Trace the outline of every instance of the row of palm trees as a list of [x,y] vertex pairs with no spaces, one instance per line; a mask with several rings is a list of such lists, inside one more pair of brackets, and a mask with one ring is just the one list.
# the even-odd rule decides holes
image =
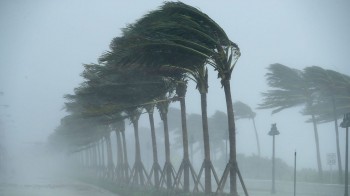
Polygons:
[[301,113],[310,118],[305,122],[311,122],[313,125],[316,149],[319,179],[322,180],[323,176],[322,164],[320,154],[320,145],[317,125],[321,123],[334,122],[335,129],[337,156],[338,160],[339,182],[343,181],[343,175],[341,157],[339,144],[338,119],[350,111],[350,76],[316,66],[307,67],[303,70],[299,70],[277,63],[269,66],[266,76],[267,82],[272,89],[262,93],[263,97],[263,101],[259,106],[260,109],[273,109],[272,112],[274,114],[286,109],[298,106],[303,106]]
[[[114,122],[120,124],[113,128],[117,135],[118,149],[118,156],[117,171],[123,171],[122,179],[126,179],[130,183],[144,185],[152,183],[150,179],[153,174],[155,187],[160,187],[164,181],[168,189],[181,185],[180,179],[183,174],[183,191],[189,191],[190,173],[196,190],[200,185],[200,179],[203,171],[205,178],[204,190],[206,194],[212,192],[212,174],[218,185],[217,191],[222,191],[229,176],[230,182],[230,191],[232,195],[237,195],[237,187],[236,174],[244,187],[243,180],[239,172],[236,159],[236,136],[230,81],[232,72],[240,55],[240,51],[237,45],[229,39],[224,30],[207,15],[195,8],[180,2],[166,2],[159,9],[150,12],[140,19],[123,29],[122,36],[114,38],[110,45],[110,50],[101,56],[98,64],[86,64],[82,76],[86,81],[76,88],[74,94],[65,96],[68,100],[64,106],[70,114],[66,116],[52,138],[57,141],[64,141],[69,144],[71,151],[78,151],[104,139],[107,145],[107,150],[111,148],[109,133]],[[217,72],[224,90],[227,108],[227,120],[230,154],[222,179],[218,178],[211,160],[207,111],[208,73],[207,65],[212,66]],[[186,119],[186,107],[185,100],[188,79],[194,81],[201,97],[201,103],[204,152],[203,164],[198,176],[195,173],[189,159],[188,146],[188,133]],[[174,101],[179,101],[181,110],[183,151],[183,158],[179,171],[176,173],[170,159],[170,149],[168,123],[167,117],[169,104]],[[144,111],[148,112],[152,136],[153,158],[153,164],[150,176],[146,171],[141,158],[140,140],[138,130],[138,120]],[[159,165],[157,155],[157,144],[153,118],[154,108],[158,108],[164,127],[165,154],[166,160],[162,170]],[[126,117],[130,120],[134,128],[135,144],[135,161],[131,171],[128,168],[126,149],[123,127],[120,125]],[[108,169],[113,170],[110,162],[111,158],[108,158]]]

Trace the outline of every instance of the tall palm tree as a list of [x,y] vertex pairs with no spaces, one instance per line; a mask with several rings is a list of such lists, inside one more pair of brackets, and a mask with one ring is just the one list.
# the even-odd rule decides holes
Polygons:
[[[100,140],[102,136],[103,137],[108,137],[110,130],[106,129],[107,127],[101,124],[99,118],[85,118],[77,113],[71,114],[65,117],[61,120],[61,124],[55,131],[54,137],[61,137],[63,142],[63,146],[66,146],[70,152],[78,152],[85,149],[87,156],[87,161],[85,165],[96,171],[96,175],[101,175],[98,166],[97,168],[98,160],[96,145],[96,142]],[[108,152],[108,168],[107,177],[113,177],[113,169],[112,154]]]
[[[135,70],[132,66],[130,69],[123,69],[109,61],[106,61],[107,71],[105,71],[103,76],[108,79],[107,84],[103,84],[103,92],[105,95],[110,97],[109,101],[111,100],[115,103],[124,105],[125,111],[129,116],[134,127],[135,141],[135,163],[132,172],[132,181],[136,183],[144,184],[144,178],[143,174],[145,174],[147,178],[147,182],[149,183],[149,178],[145,169],[142,163],[141,158],[138,131],[138,121],[140,114],[141,106],[145,105],[156,98],[160,93],[159,89],[164,89],[164,85],[166,85],[159,76],[150,75],[150,73],[140,69]],[[101,85],[98,87],[101,88]]]
[[224,173],[223,177],[219,185],[218,190],[222,190],[226,180],[229,171],[230,174],[230,193],[234,195],[238,195],[237,190],[236,174],[238,174],[246,196],[248,194],[246,189],[242,178],[238,168],[236,157],[236,134],[233,108],[231,90],[230,83],[232,72],[240,55],[240,51],[237,45],[228,39],[224,31],[222,30],[225,39],[223,40],[219,39],[214,50],[215,52],[211,60],[210,66],[211,64],[218,73],[218,77],[221,79],[221,83],[224,89],[225,95],[226,104],[228,120],[228,128],[230,144],[230,157],[229,162],[226,167]]
[[209,129],[208,124],[207,103],[208,81],[208,71],[206,67],[202,66],[199,67],[196,67],[196,69],[188,69],[187,71],[190,75],[192,80],[196,82],[197,86],[196,87],[198,90],[200,94],[201,98],[201,109],[202,123],[203,133],[204,155],[204,159],[200,172],[198,176],[200,179],[202,169],[204,169],[205,179],[205,192],[208,193],[212,193],[211,172],[213,172],[215,177],[216,174],[210,158],[210,152]]
[[133,125],[134,129],[135,145],[135,161],[130,178],[130,180],[134,183],[138,185],[143,185],[145,184],[144,173],[146,171],[142,162],[141,156],[141,152],[139,134],[138,124],[139,118],[141,114],[141,110],[140,109],[136,107],[137,108],[132,108],[125,111],[128,115],[130,120]]
[[[213,169],[212,165],[210,164],[206,164],[210,162],[210,153],[206,153],[207,159],[206,157],[205,164],[202,166],[206,168],[205,177],[206,175],[206,188],[206,192],[211,192],[211,180],[209,179],[210,177],[210,170]],[[102,61],[111,61],[111,58],[113,58],[114,53],[109,53],[109,55],[105,55],[102,59]],[[195,68],[199,70],[195,70],[190,72],[197,74],[197,79],[199,75],[201,70],[199,68]],[[203,92],[201,96],[203,101],[206,101],[206,93]],[[205,140],[209,142],[209,137],[208,139],[209,134],[206,134],[204,133],[208,131],[203,131],[203,132],[205,136]],[[207,120],[203,120],[203,125],[204,129],[207,129]],[[202,69],[202,73],[201,77],[207,77],[207,71],[204,71],[204,73]],[[193,62],[198,61],[195,57],[195,61],[194,60],[190,61],[192,65],[193,64],[195,65],[199,63],[193,63]],[[209,144],[205,147],[209,152],[209,149],[210,151]],[[206,109],[206,103],[202,104],[202,108],[203,107]],[[206,115],[203,118],[203,119],[207,119],[207,115]],[[186,61],[187,65],[189,60],[186,59],[187,63]],[[202,65],[203,61],[203,60],[200,60]],[[183,69],[178,69],[181,70],[185,70],[185,68]],[[205,80],[205,78],[200,79],[203,80]],[[189,69],[186,71],[190,71],[191,70]],[[118,51],[120,52],[118,53],[124,53],[122,52]],[[121,40],[117,40],[115,41],[119,41]],[[207,70],[202,66],[204,68],[201,68]],[[206,113],[206,111],[203,111],[205,112],[205,115]],[[120,58],[119,56],[117,59]],[[163,64],[162,61],[161,64]],[[174,64],[176,63],[171,63]],[[197,71],[198,73],[195,72]]]
[[188,132],[187,128],[186,109],[186,104],[185,99],[187,88],[187,81],[185,78],[181,78],[181,80],[177,81],[176,89],[176,93],[178,97],[179,103],[180,101],[181,117],[181,124],[183,148],[183,159],[180,165],[180,166],[179,170],[175,179],[175,186],[178,186],[180,183],[180,179],[183,171],[184,179],[184,190],[185,192],[189,192],[190,186],[190,171],[192,178],[193,182],[197,182],[198,178],[195,172],[194,171],[193,167],[189,158],[189,147]]
[[126,145],[126,143],[125,130],[121,130],[121,135],[123,150],[123,160],[124,162],[123,167],[124,177],[126,182],[128,182],[130,170],[131,170],[128,162],[127,143]]
[[[299,106],[304,106],[311,107],[315,102],[315,96],[314,91],[310,83],[306,81],[305,77],[306,78],[300,70],[290,68],[284,65],[276,63],[277,64],[271,64],[268,68],[269,72],[265,75],[269,86],[275,89],[269,91],[262,93],[263,97],[263,103],[259,104],[259,109],[273,109],[272,114],[277,113],[285,109],[294,107]],[[319,179],[323,178],[322,162],[321,161],[319,143],[319,139],[317,127],[317,122],[315,118],[315,112],[310,113],[312,120],[314,131],[317,159]]]
[[[135,95],[136,91],[133,83],[125,82],[129,72],[120,73],[110,69],[106,66],[92,65],[85,65],[85,70],[83,73],[83,77],[88,80],[81,87],[76,90],[76,95],[65,96],[68,98],[78,100],[82,108],[87,108],[86,110],[89,115],[101,115],[106,116],[106,114],[111,115],[111,114],[121,112],[121,108],[128,108],[126,112],[129,113],[129,117],[134,126],[135,138],[136,142],[135,143],[136,157],[133,171],[133,182],[143,184],[143,173],[147,175],[142,164],[139,150],[140,150],[138,139],[138,117],[139,119],[138,109],[134,105],[138,103],[137,95]],[[107,155],[109,158],[110,149],[109,151],[110,141],[109,137],[105,137],[107,146]],[[125,168],[125,173],[128,177],[128,168]],[[109,163],[108,168],[113,167]],[[126,156],[122,159],[127,161]],[[73,104],[71,103],[67,103],[68,106]],[[133,100],[129,98],[133,96]],[[137,178],[140,177],[140,182]]]
[[161,99],[162,101],[157,102],[157,108],[159,111],[160,116],[163,123],[164,136],[165,152],[165,162],[163,170],[163,175],[166,175],[166,177],[161,176],[161,179],[165,179],[166,183],[168,189],[171,189],[173,184],[173,178],[175,178],[174,169],[170,159],[170,142],[169,137],[168,120],[167,115],[170,102],[169,99],[171,95],[170,96],[164,95]]
[[230,161],[227,167],[231,177],[231,192],[237,195],[236,176],[236,162],[235,133],[232,102],[229,82],[233,68],[240,54],[237,45],[228,39],[222,28],[209,17],[195,8],[179,2],[167,2],[158,10],[152,12],[124,30],[124,35],[122,39],[118,38],[114,40],[111,46],[112,51],[104,55],[101,59],[105,60],[118,64],[134,64],[135,62],[149,66],[156,65],[168,65],[179,66],[188,68],[194,65],[202,65],[206,62],[213,66],[219,73],[224,88],[227,105],[229,123],[230,147]]
[[258,154],[259,158],[261,154],[260,145],[258,133],[256,128],[255,119],[256,113],[246,104],[242,102],[238,101],[233,104],[234,108],[234,111],[236,115],[236,119],[242,119],[247,118],[252,120],[254,128],[257,145]]
[[318,102],[329,104],[327,105],[331,106],[332,116],[334,122],[336,137],[336,145],[338,161],[338,171],[339,181],[342,182],[343,180],[343,175],[339,142],[338,119],[342,117],[343,114],[339,114],[340,103],[343,103],[343,98],[350,97],[348,89],[349,89],[349,76],[347,76],[331,70],[326,70],[320,67],[315,66],[305,68],[305,76],[315,89],[319,96],[320,101]]
[[162,172],[158,160],[158,155],[157,146],[156,135],[155,131],[154,118],[153,113],[154,115],[154,110],[155,104],[148,104],[144,107],[147,112],[149,116],[149,120],[151,129],[152,150],[153,154],[153,162],[150,174],[150,178],[154,172],[154,179],[155,187],[158,188],[159,188],[160,184],[160,178],[159,173]]

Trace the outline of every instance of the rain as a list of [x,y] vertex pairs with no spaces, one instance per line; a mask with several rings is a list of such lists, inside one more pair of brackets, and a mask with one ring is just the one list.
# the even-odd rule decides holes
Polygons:
[[148,2],[110,1],[12,1],[0,1],[0,144],[0,195],[129,195],[133,194],[154,195],[219,194],[238,195],[344,195],[346,185],[346,130],[349,125],[345,114],[350,113],[350,70],[347,57],[350,50],[350,3],[342,0],[330,1],[237,1],[152,1]]

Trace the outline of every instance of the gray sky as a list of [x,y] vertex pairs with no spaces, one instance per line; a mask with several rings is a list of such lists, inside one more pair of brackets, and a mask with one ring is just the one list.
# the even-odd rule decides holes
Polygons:
[[[0,98],[1,104],[9,104],[10,108],[0,112],[1,114],[10,113],[14,122],[7,122],[8,136],[19,142],[44,141],[59,123],[60,119],[66,114],[62,109],[64,100],[62,95],[73,92],[82,80],[79,74],[83,71],[82,63],[95,63],[98,57],[107,49],[112,38],[120,35],[120,29],[133,22],[149,11],[158,7],[162,1],[134,1],[109,0],[103,1],[81,0],[21,0],[1,0],[0,5],[0,91],[6,93]],[[183,2],[194,6],[206,13],[225,29],[230,38],[240,46],[242,55],[233,73],[232,88],[234,100],[240,100],[255,108],[261,101],[260,93],[267,89],[264,75],[268,65],[277,62],[295,68],[302,69],[307,66],[315,65],[341,72],[350,75],[349,59],[350,41],[350,2],[345,0],[308,0],[244,1],[204,0],[198,1],[192,0]],[[290,110],[271,116],[269,111],[257,111],[257,124],[260,134],[263,156],[270,156],[271,137],[266,136],[272,123],[276,122],[281,133],[276,143],[281,147],[275,152],[290,163],[294,148],[300,152],[302,167],[316,167],[316,163],[312,125],[303,123],[306,118],[298,115],[299,108]],[[208,99],[209,116],[218,110],[226,111],[224,95],[215,73],[211,72]],[[237,122],[238,136],[238,151],[249,154],[256,152],[251,122],[242,120]],[[325,169],[326,152],[335,152],[334,124],[320,125],[321,151]],[[189,113],[193,112],[200,113],[199,95],[192,83],[188,90],[187,106]]]

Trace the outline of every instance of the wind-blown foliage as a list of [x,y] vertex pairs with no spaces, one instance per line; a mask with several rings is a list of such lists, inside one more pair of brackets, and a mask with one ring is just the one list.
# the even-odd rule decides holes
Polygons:
[[266,74],[268,85],[275,89],[262,93],[264,102],[259,105],[259,109],[272,109],[273,114],[281,111],[285,109],[297,106],[304,106],[301,112],[304,115],[309,115],[311,118],[306,121],[311,123],[312,121],[314,128],[319,174],[319,178],[322,179],[322,168],[319,147],[317,123],[324,123],[334,121],[336,136],[336,144],[338,161],[339,181],[342,181],[342,175],[341,158],[339,146],[338,119],[342,117],[344,113],[349,112],[350,95],[349,91],[350,85],[350,77],[332,70],[326,70],[320,67],[314,66],[305,68],[303,72],[280,64],[273,64],[268,68],[269,72]]
[[350,95],[349,91],[350,85],[350,77],[346,75],[336,72],[332,70],[326,70],[320,67],[314,66],[305,68],[305,77],[313,87],[315,90],[318,98],[316,104],[312,107],[307,108],[305,111],[308,112],[311,110],[316,110],[318,114],[316,118],[320,122],[325,122],[334,121],[335,130],[336,136],[336,144],[338,163],[338,173],[339,181],[342,182],[343,180],[343,174],[342,169],[340,149],[339,144],[338,119],[342,117],[344,113],[348,112],[350,108],[349,107]]
[[268,68],[269,72],[265,75],[267,80],[268,85],[274,89],[262,93],[263,98],[263,102],[259,105],[258,109],[268,109],[273,108],[272,113],[273,114],[277,113],[285,109],[305,104],[308,100],[311,95],[311,93],[306,85],[301,71],[294,69],[288,67],[281,64],[275,63],[277,64],[271,64]]
[[[128,117],[132,122],[134,126],[136,154],[136,160],[140,161],[140,150],[138,144],[138,129],[137,122],[142,109],[149,104],[163,104],[174,98],[168,97],[163,101],[162,96],[168,93],[178,84],[189,78],[196,82],[201,98],[203,135],[205,152],[205,158],[203,166],[205,170],[205,193],[211,193],[210,169],[214,169],[210,160],[210,153],[206,95],[208,91],[208,71],[205,64],[212,66],[217,72],[225,91],[225,95],[227,106],[228,129],[230,141],[230,160],[227,166],[222,182],[226,181],[226,177],[230,174],[231,193],[237,196],[236,175],[238,170],[236,156],[234,119],[230,86],[230,80],[233,69],[240,55],[239,47],[230,40],[223,29],[211,18],[199,10],[180,2],[166,2],[160,8],[149,13],[134,23],[123,29],[122,36],[114,38],[110,45],[110,50],[102,55],[99,59],[99,64],[85,65],[85,70],[82,75],[86,80],[80,87],[76,88],[73,95],[65,95],[68,100],[66,107],[69,112],[86,117],[107,117],[113,119],[114,115]],[[134,175],[137,184],[139,180],[135,176],[140,175],[140,181],[142,185],[142,170]],[[187,137],[187,131],[184,131],[184,143]],[[219,185],[219,191],[223,189],[224,183]],[[195,180],[196,188],[200,180]],[[215,171],[213,172],[218,182]],[[165,114],[162,112],[163,118]]]
[[[305,75],[302,71],[290,68],[281,64],[277,64],[273,64],[268,67],[269,72],[266,75],[267,82],[269,86],[273,88],[273,90],[269,90],[266,92],[262,93],[263,98],[263,102],[259,105],[258,109],[272,109],[272,115],[286,109],[298,106],[312,107],[316,101],[315,90],[306,79]],[[313,124],[315,139],[317,159],[318,168],[319,172],[319,178],[322,179],[323,175],[322,164],[320,154],[318,133],[317,126],[317,122],[315,118],[315,110],[310,113]]]

